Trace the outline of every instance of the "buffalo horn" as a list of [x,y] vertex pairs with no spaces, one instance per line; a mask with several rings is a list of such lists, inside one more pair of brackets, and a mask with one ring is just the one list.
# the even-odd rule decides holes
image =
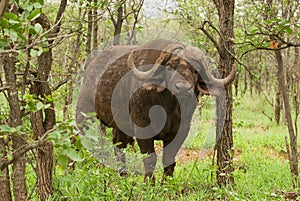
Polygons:
[[173,52],[174,53],[178,53],[175,51],[182,50],[184,47],[182,45],[178,44],[171,44],[162,50],[162,51],[160,55],[155,62],[153,66],[150,70],[146,71],[139,71],[136,67],[134,63],[134,57],[135,51],[132,51],[128,57],[127,62],[128,67],[132,70],[135,76],[139,79],[146,79],[152,77],[154,74],[158,69],[162,63],[168,59],[169,59]]
[[201,63],[200,66],[204,66],[203,67],[208,78],[210,82],[214,84],[216,86],[223,87],[221,86],[226,86],[230,84],[234,81],[237,71],[235,64],[232,65],[232,69],[229,75],[226,77],[222,79],[215,78],[211,73],[210,71],[204,55],[200,49],[195,47],[190,46],[186,48],[185,53],[187,57],[188,58],[194,62],[199,63],[199,62]]

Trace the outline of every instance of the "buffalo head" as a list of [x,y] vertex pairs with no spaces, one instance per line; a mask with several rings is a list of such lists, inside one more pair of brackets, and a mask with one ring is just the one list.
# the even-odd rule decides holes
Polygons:
[[218,87],[223,87],[231,83],[235,79],[236,69],[234,65],[231,72],[226,78],[222,79],[215,78],[211,73],[205,57],[203,53],[199,48],[191,46],[184,47],[182,44],[170,44],[162,50],[152,67],[146,71],[138,70],[137,63],[135,55],[140,55],[139,51],[146,51],[144,50],[135,50],[128,56],[127,65],[133,72],[136,78],[140,80],[145,80],[150,79],[152,82],[154,79],[156,84],[145,84],[143,89],[150,90],[156,89],[158,92],[162,92],[167,86],[171,87],[172,93],[176,95],[190,95],[194,93],[206,95],[218,95]]

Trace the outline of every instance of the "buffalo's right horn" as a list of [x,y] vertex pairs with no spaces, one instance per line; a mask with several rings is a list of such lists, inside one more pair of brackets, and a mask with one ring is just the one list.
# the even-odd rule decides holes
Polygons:
[[146,71],[139,71],[136,67],[134,63],[135,59],[134,58],[135,51],[132,51],[128,57],[127,62],[128,67],[132,70],[135,76],[139,79],[144,79],[152,77],[154,74],[158,69],[162,63],[169,59],[172,54],[177,54],[178,51],[183,49],[184,48],[182,45],[178,44],[171,44],[162,50],[162,51],[160,55],[155,62],[153,66],[150,70]]
[[199,65],[203,67],[206,74],[210,82],[214,84],[216,86],[221,87],[226,86],[232,83],[234,80],[237,73],[237,70],[235,64],[232,65],[232,69],[229,75],[226,77],[222,79],[216,78],[212,75],[209,69],[209,67],[206,61],[206,59],[204,55],[200,49],[196,47],[190,46],[188,47],[186,47],[185,52],[187,58],[197,65]]

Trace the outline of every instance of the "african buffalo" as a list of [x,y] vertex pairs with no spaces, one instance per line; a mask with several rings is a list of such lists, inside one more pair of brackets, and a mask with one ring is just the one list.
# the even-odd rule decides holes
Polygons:
[[[201,50],[196,47],[183,45],[169,40],[160,39],[151,41],[141,46],[115,46],[100,53],[94,55],[90,61],[86,63],[86,71],[82,88],[77,107],[77,122],[81,122],[83,119],[81,112],[85,113],[95,111],[101,122],[107,126],[114,128],[113,137],[113,142],[119,149],[125,148],[135,137],[142,154],[148,154],[148,157],[144,159],[145,177],[153,178],[153,172],[156,165],[157,157],[154,148],[154,140],[163,140],[163,154],[164,176],[172,176],[175,165],[175,157],[178,151],[188,134],[193,113],[197,105],[199,95],[218,95],[220,87],[230,84],[234,80],[236,73],[236,68],[233,66],[231,73],[224,79],[217,79],[210,72],[204,55]],[[121,155],[121,160],[125,162],[124,155]]]

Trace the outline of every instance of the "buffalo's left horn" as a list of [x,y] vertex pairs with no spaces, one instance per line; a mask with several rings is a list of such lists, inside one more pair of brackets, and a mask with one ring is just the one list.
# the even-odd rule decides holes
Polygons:
[[211,82],[215,85],[220,87],[229,85],[230,84],[234,81],[235,77],[236,77],[237,71],[235,64],[232,65],[232,69],[229,75],[226,77],[222,79],[215,78],[211,73],[205,57],[201,50],[199,48],[191,46],[187,47],[186,46],[185,53],[187,58],[193,62],[190,63],[197,63],[194,65],[198,65],[203,66],[203,67],[208,78],[210,82]]
[[163,62],[169,59],[172,54],[173,53],[177,53],[177,51],[182,50],[184,47],[182,45],[178,44],[171,44],[162,50],[162,51],[160,55],[156,61],[151,69],[147,71],[139,71],[136,67],[134,63],[134,57],[135,51],[132,51],[128,57],[127,62],[128,67],[132,70],[135,76],[139,79],[144,79],[152,77],[154,74],[158,69]]

